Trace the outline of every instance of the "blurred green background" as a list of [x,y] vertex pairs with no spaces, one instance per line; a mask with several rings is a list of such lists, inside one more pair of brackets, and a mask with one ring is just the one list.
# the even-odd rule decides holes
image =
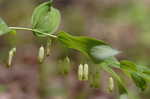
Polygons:
[[[150,66],[150,18],[150,0],[54,0],[54,6],[59,9],[62,15],[62,20],[61,25],[59,30],[63,30],[70,33],[74,35],[82,35],[96,38],[107,42],[116,48],[123,52],[118,56],[118,59],[128,59],[133,61],[141,65]],[[38,67],[37,61],[38,49],[41,45],[46,43],[44,41],[35,37],[31,32],[27,31],[17,31],[17,35],[9,34],[0,37],[0,99],[38,99],[37,85],[38,86],[37,66]],[[96,89],[90,88],[87,82],[81,82],[77,80],[77,66],[81,63],[86,61],[85,57],[79,53],[73,50],[69,50],[65,48],[58,43],[54,41],[52,45],[50,58],[46,59],[45,65],[48,65],[50,69],[49,74],[49,91],[50,99],[118,99],[118,95],[116,91],[112,93],[108,93],[106,89],[107,87],[107,78],[109,75],[105,72],[101,70],[101,75],[100,88]],[[6,21],[9,26],[16,26],[31,27],[30,19],[33,11],[36,6],[43,2],[48,0],[0,0],[0,16]],[[149,87],[145,92],[140,92],[131,81],[127,78],[129,91],[129,99],[150,99],[150,91]],[[57,64],[59,60],[64,58],[65,56],[69,56],[71,60],[72,64],[72,68],[68,75],[64,77],[58,73],[59,70]],[[8,55],[8,51],[14,46],[18,47],[17,48],[17,55],[15,56],[15,60],[13,60],[13,66],[10,70],[5,67]]]

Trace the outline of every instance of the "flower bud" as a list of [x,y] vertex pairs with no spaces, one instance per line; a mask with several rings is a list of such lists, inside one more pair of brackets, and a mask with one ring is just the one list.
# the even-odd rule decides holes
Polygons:
[[44,48],[42,45],[39,49],[38,60],[41,64],[44,60],[44,55],[45,57],[44,52],[45,54]]
[[68,56],[65,58],[66,63],[70,64],[70,60]]
[[14,48],[12,48],[13,55],[15,55],[16,51],[16,50],[15,46]]
[[84,64],[83,74],[83,78],[84,80],[88,80],[88,75],[89,71],[88,68],[88,64]]
[[78,78],[80,81],[83,80],[83,65],[81,63],[78,68]]
[[51,40],[48,40],[46,46],[46,56],[49,56],[50,54],[50,50],[51,52],[50,48],[51,44]]
[[60,73],[63,75],[67,75],[71,69],[70,68],[71,66],[69,57],[67,56],[66,58],[60,61],[59,62]]
[[108,89],[110,93],[111,92],[112,92],[114,88],[114,81],[112,77],[110,77],[109,80],[108,84],[109,83]]
[[93,88],[99,88],[100,86],[100,68],[97,66],[92,66],[91,68],[91,65],[89,70],[90,70],[89,78],[90,86]]
[[13,56],[14,56],[16,52],[16,48],[13,48],[9,51],[8,62],[7,64],[9,68],[12,64],[12,62]]

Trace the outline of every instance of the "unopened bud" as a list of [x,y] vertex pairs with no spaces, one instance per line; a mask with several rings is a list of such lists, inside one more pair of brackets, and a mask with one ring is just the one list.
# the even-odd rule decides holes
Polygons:
[[65,59],[67,63],[70,63],[70,60],[68,56],[65,58]]
[[64,59],[65,60],[60,61],[60,66],[61,70],[60,73],[64,75],[67,75],[71,69],[70,66],[71,68],[70,60],[68,56]]
[[48,40],[46,46],[46,55],[49,56],[51,51],[50,48],[51,44],[51,40]]
[[110,93],[111,92],[112,92],[114,88],[114,81],[112,77],[110,77],[109,80],[108,84],[109,83],[108,89]]
[[90,72],[89,76],[90,86],[93,88],[99,88],[100,86],[100,68],[97,66],[92,66],[94,67],[90,67]]
[[84,64],[83,74],[83,78],[84,80],[88,80],[88,75],[89,71],[88,68],[88,64]]
[[13,55],[15,55],[16,51],[16,50],[15,46],[14,48],[12,48]]
[[8,67],[10,67],[12,65],[12,61],[13,57],[14,56],[16,52],[16,48],[12,48],[9,52],[8,61],[7,65],[8,63]]
[[83,80],[83,65],[81,63],[78,68],[78,78],[80,81]]
[[45,54],[44,48],[42,45],[39,49],[38,60],[41,64],[44,60],[44,55],[45,57],[44,52]]

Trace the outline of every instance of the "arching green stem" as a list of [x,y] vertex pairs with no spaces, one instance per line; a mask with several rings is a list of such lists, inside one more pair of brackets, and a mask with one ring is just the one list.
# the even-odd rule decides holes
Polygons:
[[9,27],[10,29],[19,30],[25,30],[30,31],[37,32],[42,34],[53,38],[57,38],[57,36],[55,35],[49,34],[39,31],[35,29],[28,28],[20,27]]

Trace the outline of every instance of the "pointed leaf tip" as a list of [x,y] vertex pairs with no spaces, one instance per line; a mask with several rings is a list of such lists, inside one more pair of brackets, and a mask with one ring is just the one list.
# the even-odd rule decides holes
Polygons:
[[7,25],[1,17],[0,19],[0,36],[6,34],[11,31]]

